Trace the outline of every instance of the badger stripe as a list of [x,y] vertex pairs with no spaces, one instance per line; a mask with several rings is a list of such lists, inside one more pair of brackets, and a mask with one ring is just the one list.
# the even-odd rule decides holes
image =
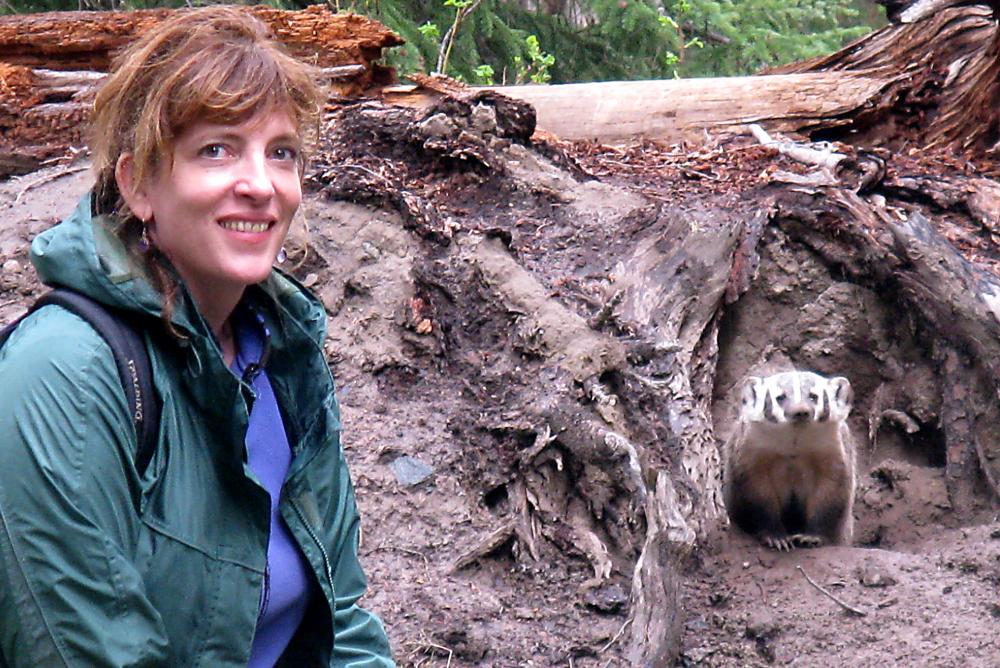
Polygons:
[[800,403],[803,398],[802,396],[803,392],[801,374],[794,374],[792,378],[791,388],[792,402],[796,404]]
[[763,415],[765,420],[771,422],[778,422],[779,420],[775,412],[775,406],[771,388],[765,389],[764,400]]
[[831,400],[829,387],[825,387],[817,388],[818,401],[819,403],[818,421],[829,421],[831,414]]

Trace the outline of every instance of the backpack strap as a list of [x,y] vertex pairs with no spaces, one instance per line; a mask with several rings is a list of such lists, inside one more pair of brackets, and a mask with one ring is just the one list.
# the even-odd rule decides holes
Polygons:
[[36,310],[46,305],[58,305],[72,312],[87,322],[98,332],[111,348],[121,383],[125,393],[137,436],[135,465],[140,477],[145,472],[156,448],[159,427],[160,407],[153,389],[151,365],[142,335],[123,313],[113,310],[91,298],[66,288],[55,288],[37,299],[26,314],[0,331],[0,347],[21,321]]

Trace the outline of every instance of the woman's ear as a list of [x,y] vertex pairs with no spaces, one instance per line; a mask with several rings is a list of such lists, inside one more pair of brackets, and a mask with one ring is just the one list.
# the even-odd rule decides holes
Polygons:
[[142,184],[135,183],[135,164],[131,153],[122,153],[117,160],[115,168],[115,177],[119,192],[132,213],[141,221],[146,222],[152,217],[152,205]]

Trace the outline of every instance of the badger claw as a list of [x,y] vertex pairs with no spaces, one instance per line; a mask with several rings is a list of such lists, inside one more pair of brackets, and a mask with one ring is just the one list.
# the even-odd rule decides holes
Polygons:
[[790,552],[798,547],[807,548],[821,547],[825,542],[823,538],[819,536],[811,534],[798,534],[779,536],[767,535],[762,537],[762,542],[768,547],[781,552]]
[[763,539],[763,543],[768,547],[781,552],[789,552],[795,549],[796,545],[793,537],[785,536],[765,536]]
[[798,547],[810,548],[823,546],[825,542],[822,537],[811,534],[795,534],[789,537]]

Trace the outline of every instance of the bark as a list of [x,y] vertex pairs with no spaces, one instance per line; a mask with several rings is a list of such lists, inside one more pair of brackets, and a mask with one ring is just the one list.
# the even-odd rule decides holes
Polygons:
[[[57,70],[85,70],[106,72],[115,53],[131,40],[149,30],[179,10],[153,9],[122,12],[55,12],[0,17],[0,60],[10,64]],[[367,87],[374,79],[373,62],[382,57],[382,49],[402,44],[402,39],[377,22],[359,15],[334,13],[321,4],[298,11],[281,10],[260,6],[249,8],[250,12],[268,24],[274,34],[294,55],[322,67],[355,64],[366,64],[367,76],[358,83]]]

